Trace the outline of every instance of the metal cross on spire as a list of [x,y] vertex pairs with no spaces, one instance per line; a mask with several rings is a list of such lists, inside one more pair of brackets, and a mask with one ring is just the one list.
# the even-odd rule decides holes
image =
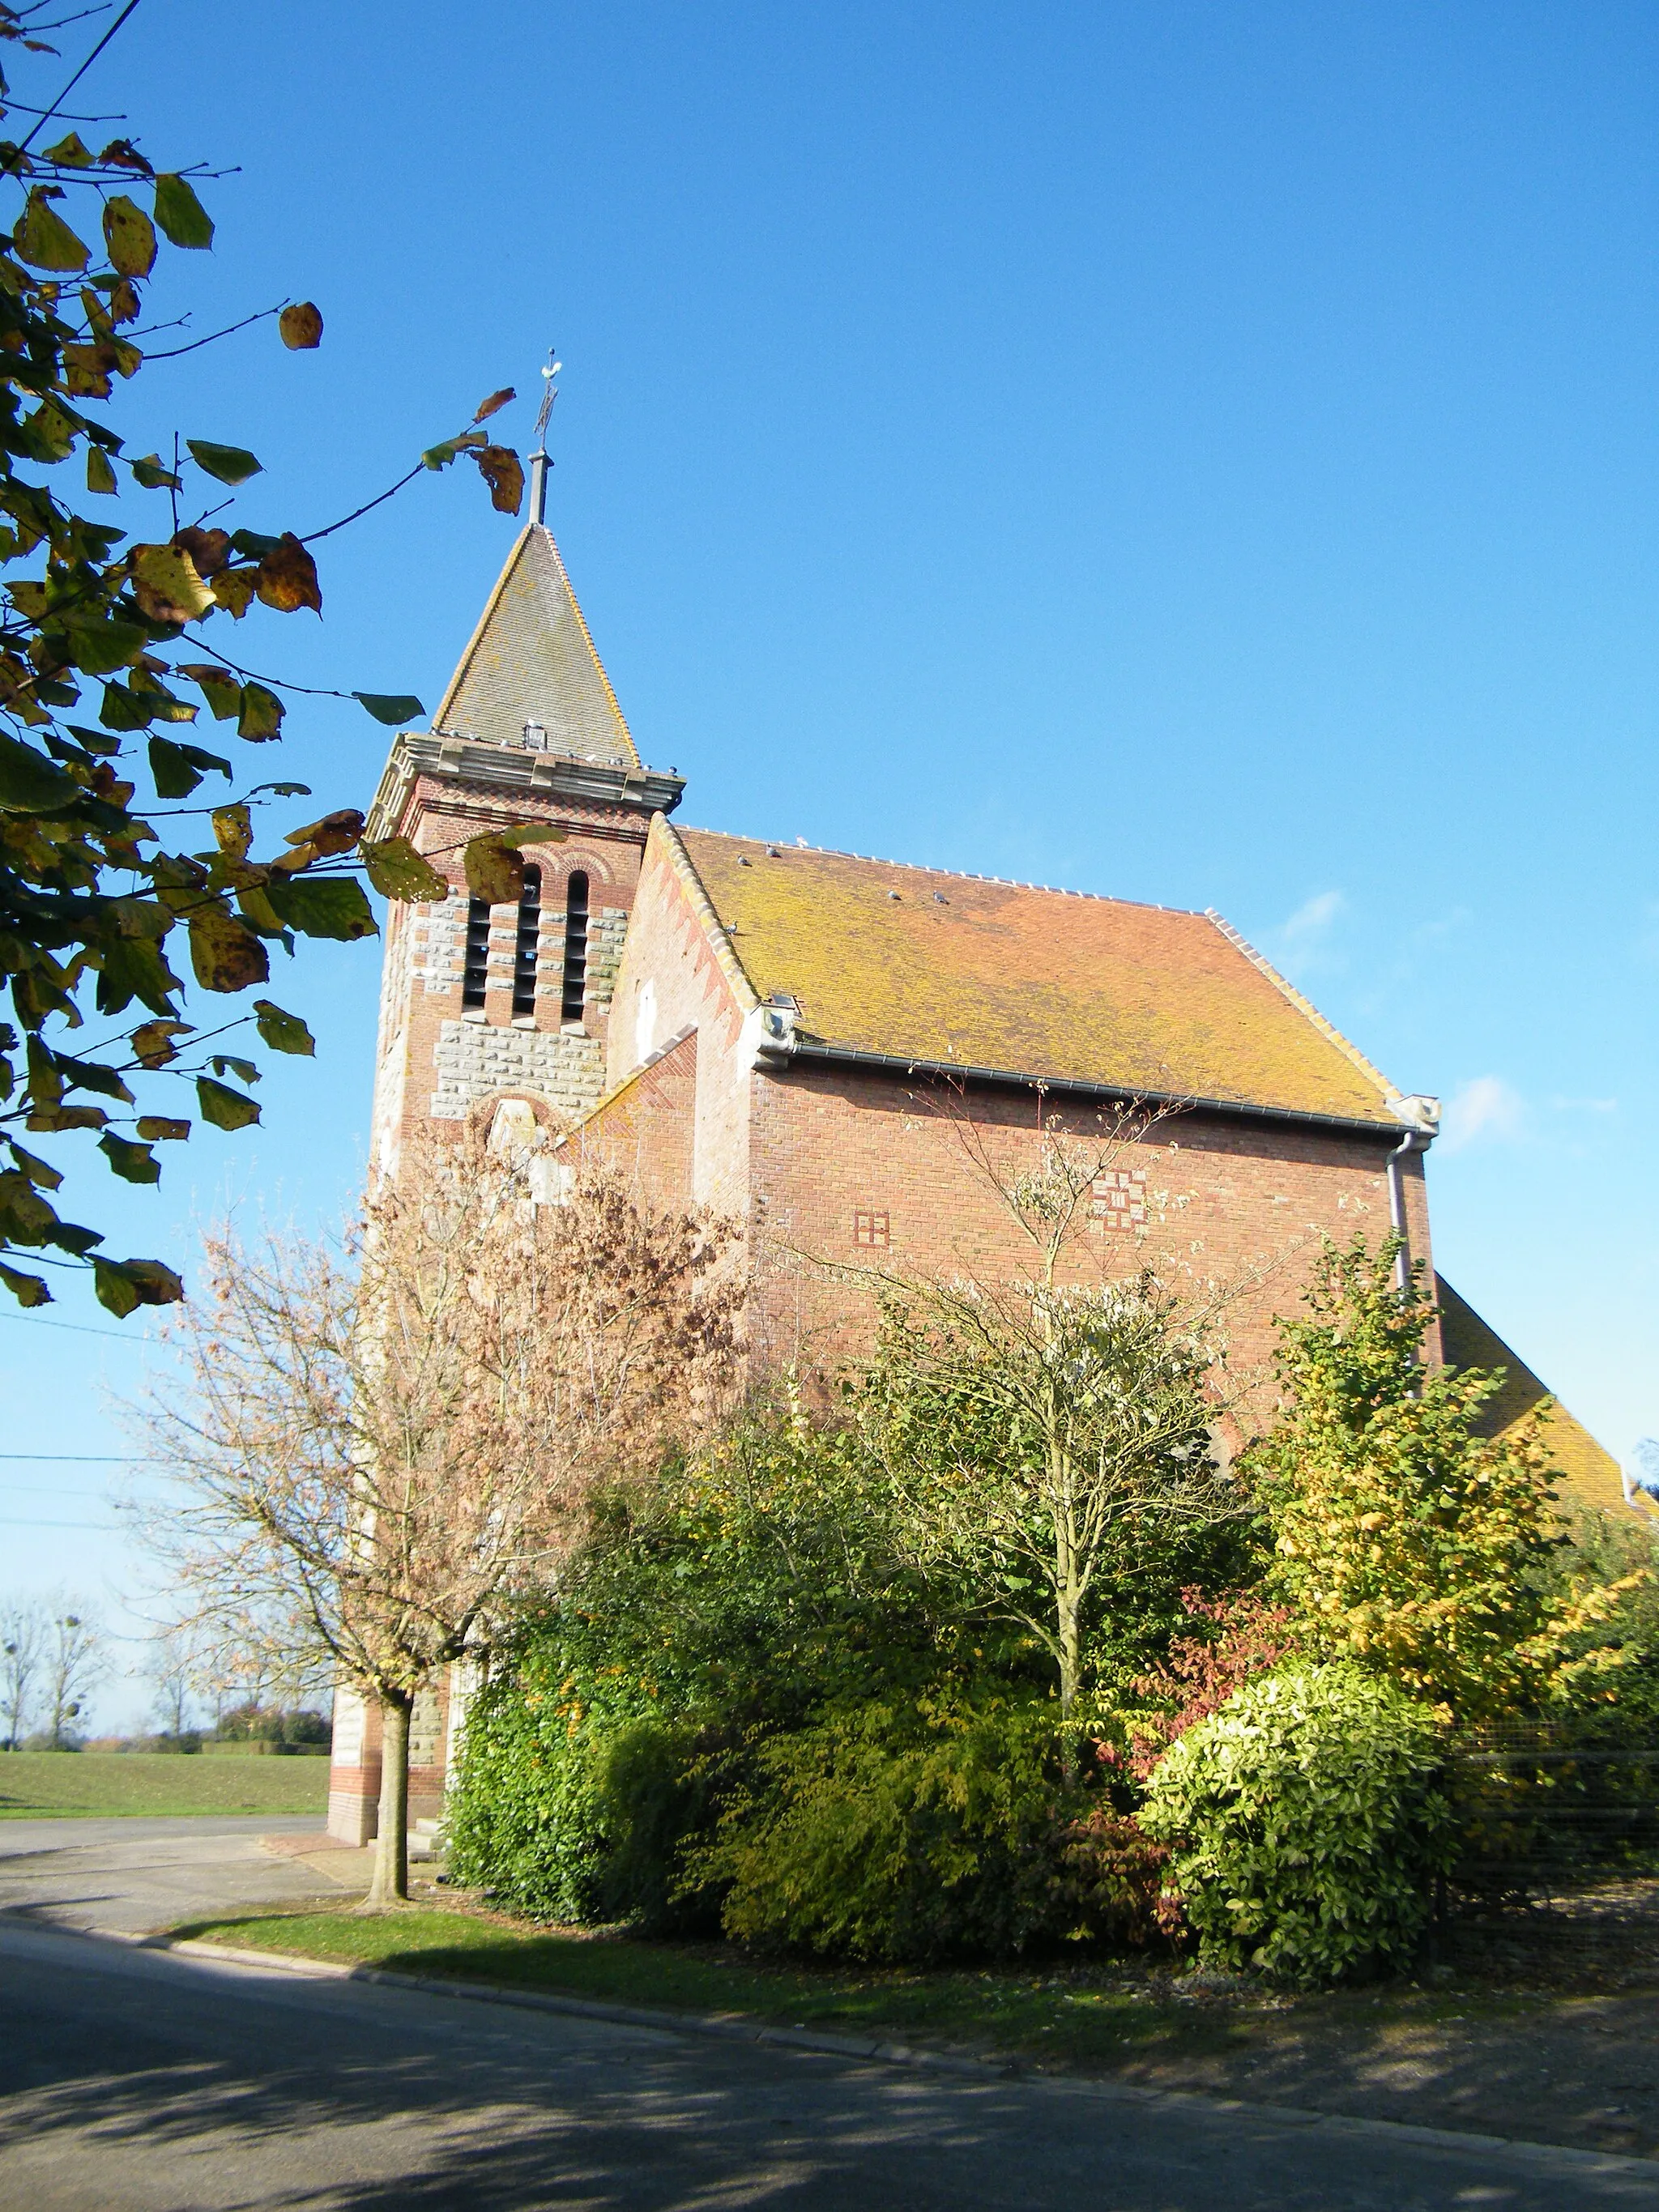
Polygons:
[[531,517],[535,525],[544,525],[547,474],[550,464],[545,448],[546,433],[552,409],[558,394],[555,380],[562,365],[556,358],[556,348],[550,348],[547,364],[541,372],[545,389],[536,422],[536,448],[530,456]]

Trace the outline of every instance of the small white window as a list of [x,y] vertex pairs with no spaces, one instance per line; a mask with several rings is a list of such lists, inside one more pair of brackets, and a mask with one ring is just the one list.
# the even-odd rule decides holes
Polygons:
[[640,985],[635,1010],[635,1058],[636,1066],[647,1059],[653,1048],[657,1015],[654,982],[648,978]]

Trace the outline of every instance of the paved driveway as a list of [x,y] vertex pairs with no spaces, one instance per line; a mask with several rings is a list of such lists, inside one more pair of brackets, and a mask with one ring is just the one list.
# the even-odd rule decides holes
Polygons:
[[312,1867],[273,1856],[260,1846],[262,1835],[323,1834],[321,1818],[215,1818],[0,1820],[0,1911],[21,1912],[57,1926],[111,1934],[136,1935],[267,1902],[300,1900],[335,1891],[335,1885]]

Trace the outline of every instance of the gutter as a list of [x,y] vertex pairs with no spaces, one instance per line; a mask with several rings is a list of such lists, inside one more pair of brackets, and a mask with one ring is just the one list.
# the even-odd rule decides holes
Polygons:
[[[1269,1122],[1286,1122],[1386,1139],[1395,1133],[1400,1120],[1385,1121],[1267,1105],[1245,1101],[1115,1086],[1078,1079],[1039,1076],[981,1066],[915,1059],[827,1042],[802,1036],[795,1030],[790,1008],[769,1005],[761,1009],[764,1030],[754,1047],[753,1066],[774,1076],[799,1064],[849,1067],[904,1077],[931,1077],[1131,1105],[1164,1106]],[[1393,1164],[1407,1149],[1421,1149],[1426,1143],[1422,1122],[1414,1113],[1406,1143],[1389,1155],[1390,1200],[1392,1212],[1398,1172]],[[1413,1098],[1396,1103],[1398,1118],[1406,1119],[1405,1109],[1432,1107],[1437,1121],[1438,1103]]]

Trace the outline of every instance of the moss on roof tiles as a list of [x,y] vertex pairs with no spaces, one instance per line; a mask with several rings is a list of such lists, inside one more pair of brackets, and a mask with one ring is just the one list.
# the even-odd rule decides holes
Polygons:
[[1207,915],[995,882],[690,830],[678,833],[758,994],[794,994],[805,1034],[831,1042],[894,1055],[1358,1119],[1397,1127],[1382,1082]]
[[518,745],[526,722],[539,722],[546,731],[549,751],[634,769],[641,764],[630,733],[594,647],[550,532],[532,525],[519,537],[433,721],[435,729],[488,742]]
[[[1550,1395],[1546,1385],[1447,1281],[1437,1273],[1436,1293],[1440,1310],[1443,1352],[1450,1365],[1504,1370],[1505,1382],[1484,1410],[1480,1430],[1492,1437],[1503,1435]],[[1546,1417],[1545,1436],[1572,1501],[1612,1512],[1626,1510],[1618,1462],[1559,1401]]]

